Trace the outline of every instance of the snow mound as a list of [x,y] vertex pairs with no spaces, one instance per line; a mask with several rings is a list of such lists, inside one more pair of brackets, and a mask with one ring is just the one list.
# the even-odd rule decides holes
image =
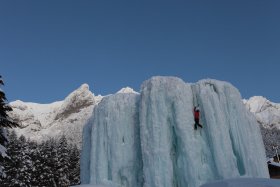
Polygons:
[[124,87],[126,88],[123,88],[116,93],[132,93],[137,94],[139,93],[133,90],[133,89],[129,87]]
[[206,184],[205,184],[200,187],[279,187],[280,185],[280,180],[274,179],[255,178],[239,178],[235,179],[231,179],[219,181],[213,182]]
[[[184,186],[197,187],[208,182],[217,180],[243,176],[268,178],[269,177],[261,134],[254,116],[245,108],[238,90],[229,83],[210,79],[200,81],[195,84],[189,84],[176,77],[153,77],[142,84],[140,94],[115,94],[104,98],[94,109],[93,116],[83,130],[83,144],[81,166],[81,180],[83,184],[103,185],[105,181],[110,181],[114,184],[121,186],[148,187],[167,187]],[[201,110],[201,122],[203,129],[194,130],[193,107],[199,105]]]

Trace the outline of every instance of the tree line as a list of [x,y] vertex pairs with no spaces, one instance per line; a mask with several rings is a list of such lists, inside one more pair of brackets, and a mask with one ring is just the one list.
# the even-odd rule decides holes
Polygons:
[[63,136],[58,140],[52,139],[39,143],[27,139],[23,136],[18,137],[14,131],[9,132],[9,143],[7,146],[7,155],[9,155],[9,159],[4,160],[5,175],[0,179],[0,183],[5,186],[10,187],[8,186],[15,187],[17,186],[22,187],[51,187],[66,187],[80,183],[80,165],[79,167],[80,152],[78,147],[67,143],[65,136]]

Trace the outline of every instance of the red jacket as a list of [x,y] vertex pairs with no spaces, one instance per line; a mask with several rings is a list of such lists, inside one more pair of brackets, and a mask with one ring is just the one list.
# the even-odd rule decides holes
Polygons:
[[194,117],[195,119],[199,119],[200,117],[200,112],[199,111],[195,111],[195,108],[194,111]]

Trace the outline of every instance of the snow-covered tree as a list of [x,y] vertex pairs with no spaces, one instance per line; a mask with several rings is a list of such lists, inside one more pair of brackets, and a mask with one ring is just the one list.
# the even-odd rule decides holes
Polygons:
[[27,139],[27,141],[22,135],[19,139],[14,131],[10,131],[9,136],[9,142],[7,146],[7,152],[10,156],[10,159],[6,159],[4,163],[6,170],[6,178],[0,178],[0,184],[9,187],[19,186],[46,187],[52,186],[55,187],[65,187],[71,185],[76,185],[80,183],[79,178],[80,174],[79,169],[80,152],[77,147],[67,143],[65,136],[63,136],[57,141],[53,139],[40,143],[34,142]]
[[[3,160],[7,157],[6,150],[5,146],[6,146],[8,139],[7,140],[6,129],[4,128],[9,128],[16,127],[19,125],[13,121],[8,115],[7,113],[10,111],[12,111],[12,108],[7,104],[7,100],[4,92],[0,89],[0,176],[4,176],[3,168],[4,170],[3,164]],[[3,86],[4,84],[3,79],[2,81],[2,77],[0,74],[0,86]]]
[[32,161],[33,164],[31,172],[31,186],[40,186],[40,176],[42,169],[40,171],[41,165],[42,167],[41,161],[42,163],[41,155],[42,147],[41,149],[41,144],[39,144],[33,141],[29,141],[30,153],[30,157]]
[[5,159],[4,164],[3,162],[5,169],[6,173],[4,178],[1,178],[1,183],[5,186],[13,185],[12,184],[12,178],[13,180],[14,176],[17,176],[18,158],[19,152],[20,152],[19,147],[19,142],[18,142],[16,133],[13,131],[11,131],[9,135],[9,142],[7,146],[7,153],[11,156],[7,159]]
[[10,158],[6,160],[5,159],[6,177],[3,183],[7,186],[18,186],[25,187],[31,186],[31,173],[33,165],[30,155],[30,150],[27,142],[24,136],[21,136],[18,140],[16,134],[12,131],[9,137],[10,140],[8,145],[7,152],[10,156]]
[[20,168],[18,168],[19,172],[18,173],[18,177],[20,181],[21,181],[23,185],[20,186],[30,186],[31,180],[31,172],[33,167],[33,163],[30,156],[30,150],[29,143],[24,136],[20,136],[19,140],[21,147],[21,151],[19,156],[21,161]]
[[70,148],[70,158],[69,175],[70,185],[75,185],[80,184],[80,152],[76,145],[72,145]]
[[52,186],[56,187],[57,182],[55,181],[56,175],[57,156],[56,143],[53,139],[50,139],[42,144],[42,149],[40,155],[41,160],[38,169],[39,175],[40,173],[39,179],[40,177],[40,186],[44,186],[49,187],[47,186]]
[[58,150],[57,148],[58,154],[57,170],[58,174],[58,185],[62,187],[67,187],[70,185],[69,176],[69,169],[70,165],[69,154],[70,152],[68,148],[68,144],[65,135],[64,135],[59,139],[58,146]]

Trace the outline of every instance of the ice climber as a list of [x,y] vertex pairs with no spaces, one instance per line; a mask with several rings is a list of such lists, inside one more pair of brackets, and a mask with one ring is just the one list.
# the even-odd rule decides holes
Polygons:
[[197,107],[194,107],[194,112],[193,110],[194,116],[195,125],[194,123],[194,129],[197,130],[197,126],[200,126],[198,127],[202,128],[202,126],[203,125],[199,124],[200,113],[198,105]]

